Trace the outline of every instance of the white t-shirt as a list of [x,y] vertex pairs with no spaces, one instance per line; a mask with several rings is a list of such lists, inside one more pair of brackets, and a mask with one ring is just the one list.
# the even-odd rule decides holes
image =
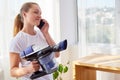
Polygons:
[[[9,52],[14,52],[19,54],[28,47],[32,45],[40,46],[38,47],[40,48],[44,48],[48,46],[48,45],[41,31],[40,30],[36,30],[36,35],[30,35],[26,33],[21,31],[19,32],[18,33],[12,40],[10,44]],[[50,75],[46,75],[39,78],[33,79],[36,80],[53,80],[53,78],[52,74],[48,74]],[[31,62],[29,61],[21,60],[20,67],[25,66],[26,66]],[[22,77],[20,78],[23,80],[31,80],[30,77],[32,74],[28,74]]]

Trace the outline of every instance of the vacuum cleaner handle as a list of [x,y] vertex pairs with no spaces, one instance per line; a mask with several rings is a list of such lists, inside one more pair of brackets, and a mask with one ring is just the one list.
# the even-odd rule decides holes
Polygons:
[[47,74],[46,72],[42,71],[37,71],[33,73],[30,77],[32,79],[38,78]]

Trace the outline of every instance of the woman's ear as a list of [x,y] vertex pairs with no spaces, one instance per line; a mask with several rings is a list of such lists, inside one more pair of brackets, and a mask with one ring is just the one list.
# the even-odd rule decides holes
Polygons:
[[22,16],[25,17],[26,17],[26,12],[22,12]]

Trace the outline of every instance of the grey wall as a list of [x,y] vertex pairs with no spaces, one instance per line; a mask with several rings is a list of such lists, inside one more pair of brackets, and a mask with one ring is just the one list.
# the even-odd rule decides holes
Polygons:
[[78,38],[77,33],[77,13],[76,4],[76,0],[60,0],[60,26],[61,30],[60,28],[61,32],[61,35],[60,33],[62,41],[63,39],[67,39],[69,44],[69,45],[73,45],[77,43],[77,36]]

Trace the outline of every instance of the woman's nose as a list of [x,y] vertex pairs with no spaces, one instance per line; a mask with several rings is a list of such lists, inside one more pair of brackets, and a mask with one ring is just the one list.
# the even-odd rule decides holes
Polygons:
[[39,18],[41,18],[41,15],[36,16]]
[[36,15],[39,17],[42,15],[38,14]]

